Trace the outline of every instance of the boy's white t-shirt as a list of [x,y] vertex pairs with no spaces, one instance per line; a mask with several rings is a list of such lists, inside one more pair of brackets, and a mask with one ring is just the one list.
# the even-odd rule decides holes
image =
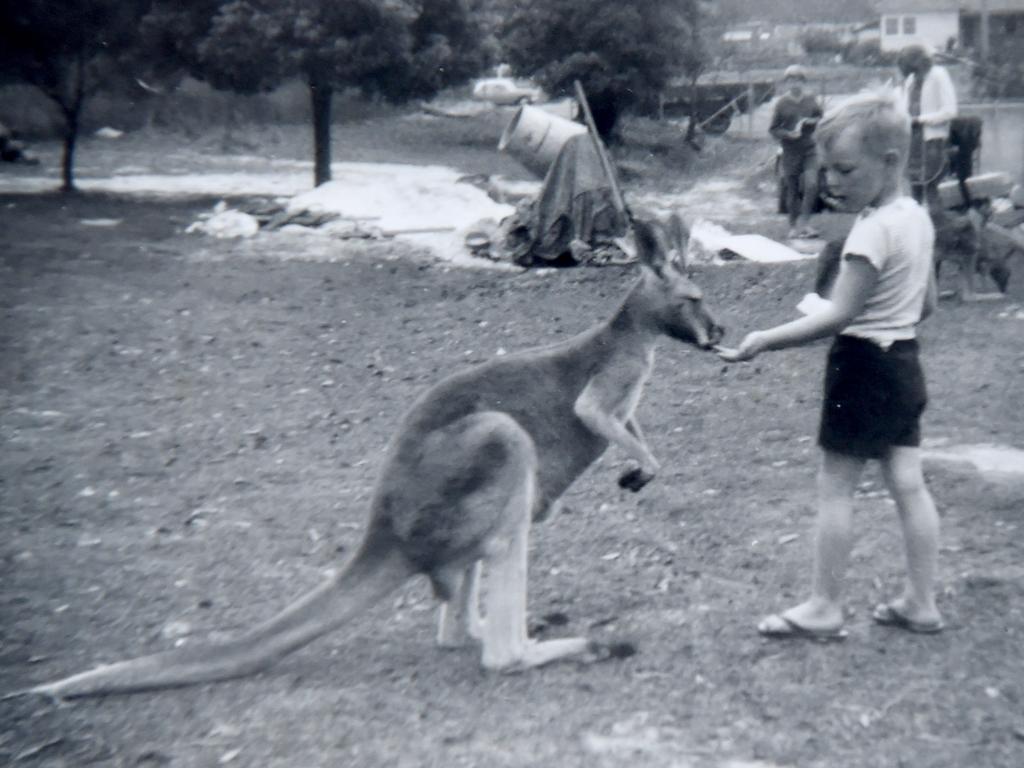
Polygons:
[[867,299],[862,310],[841,333],[847,335],[871,340],[886,348],[894,341],[915,338],[915,325],[920,322],[933,266],[934,228],[928,212],[911,197],[904,195],[879,208],[868,208],[858,216],[843,246],[843,260],[852,255],[866,258],[879,273],[875,289]]

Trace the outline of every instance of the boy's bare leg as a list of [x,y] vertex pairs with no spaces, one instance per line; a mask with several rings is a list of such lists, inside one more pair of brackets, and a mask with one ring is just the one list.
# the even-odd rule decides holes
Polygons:
[[[808,630],[827,630],[837,628],[843,624],[843,614],[840,602],[841,587],[853,542],[852,525],[853,495],[866,460],[825,450],[818,478],[819,511],[817,515],[811,598],[784,612],[783,617]],[[769,617],[758,626],[762,632],[785,631],[783,627],[772,626],[774,617]]]
[[890,605],[910,620],[923,624],[935,624],[941,621],[935,602],[935,590],[940,530],[940,520],[933,500],[924,481],[920,448],[895,446],[882,462],[883,477],[899,511],[903,531],[908,567],[908,577],[903,594]]

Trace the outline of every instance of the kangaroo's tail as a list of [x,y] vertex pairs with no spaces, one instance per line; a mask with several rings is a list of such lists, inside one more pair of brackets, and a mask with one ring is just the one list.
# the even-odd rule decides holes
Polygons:
[[177,687],[247,676],[265,670],[285,656],[338,627],[375,604],[410,578],[416,570],[398,551],[372,553],[362,550],[342,571],[262,625],[239,637],[221,642],[181,648],[106,665],[19,692],[23,694],[37,694],[59,699]]

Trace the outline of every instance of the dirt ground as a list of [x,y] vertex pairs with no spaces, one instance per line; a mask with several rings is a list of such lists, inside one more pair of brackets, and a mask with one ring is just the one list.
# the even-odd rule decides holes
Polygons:
[[[665,342],[638,416],[664,472],[637,496],[614,484],[623,457],[611,451],[567,494],[564,514],[533,529],[530,622],[540,637],[582,634],[633,644],[636,655],[586,667],[569,663],[515,676],[484,675],[473,652],[444,652],[434,647],[434,605],[425,581],[413,581],[369,614],[251,680],[62,704],[27,697],[0,702],[0,763],[22,766],[560,766],[1012,768],[1024,764],[1024,485],[948,464],[928,464],[928,479],[943,517],[940,603],[949,627],[940,636],[917,636],[872,625],[869,609],[898,590],[904,562],[895,512],[874,468],[863,479],[856,517],[858,537],[848,581],[848,641],[831,645],[762,640],[753,629],[759,617],[799,600],[806,588],[816,465],[815,435],[824,349],[821,343],[730,368],[709,354]],[[302,241],[282,234],[243,243],[182,234],[212,199],[157,201],[106,196],[2,195],[0,199],[0,441],[0,693],[191,638],[252,626],[316,584],[358,544],[374,473],[386,442],[410,400],[441,376],[499,353],[567,337],[610,313],[635,273],[631,266],[516,273],[452,269],[395,243],[338,243],[333,262],[279,259],[302,250]],[[946,302],[921,330],[931,398],[924,429],[930,443],[1024,445],[1024,275],[1016,274],[1007,301],[973,304]],[[734,341],[745,331],[790,317],[812,280],[812,264],[739,264],[699,268],[695,275]],[[336,159],[426,160],[493,172],[490,140],[435,134],[435,145],[410,128],[367,124],[338,130]],[[724,139],[701,160],[650,152],[651,176],[631,181],[626,194],[684,186],[720,160],[754,151]],[[118,150],[84,144],[82,162],[101,165],[158,148],[151,136]],[[740,223],[771,236],[785,227],[766,202],[764,219]],[[82,219],[122,219],[120,227],[83,227]]]

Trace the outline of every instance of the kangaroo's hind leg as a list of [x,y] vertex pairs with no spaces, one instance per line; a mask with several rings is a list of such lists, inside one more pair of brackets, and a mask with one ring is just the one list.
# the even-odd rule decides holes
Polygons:
[[565,658],[584,654],[590,649],[586,638],[570,638],[536,642],[527,636],[528,541],[536,490],[536,459],[531,440],[513,421],[515,431],[508,437],[513,443],[527,441],[524,450],[517,452],[521,460],[507,462],[505,479],[508,492],[504,499],[502,528],[485,549],[484,563],[487,570],[487,588],[484,603],[486,616],[482,624],[482,663],[485,668],[506,671],[522,670]]
[[482,634],[482,620],[480,614],[480,579],[482,562],[478,560],[451,576],[452,597],[440,606],[437,642],[442,648],[461,648],[472,642],[481,640]]
[[[485,668],[504,671],[516,671],[541,665],[564,658],[585,654],[590,649],[586,638],[568,638],[537,642],[528,637],[526,615],[527,605],[529,512],[531,505],[524,492],[509,500],[508,512],[517,516],[516,525],[502,549],[487,558],[488,577],[485,604],[486,616],[483,626],[483,664]],[[522,490],[527,491],[532,483],[526,482]]]
[[[388,532],[398,540],[402,552],[430,576],[436,593],[445,604],[437,636],[442,645],[464,641],[479,628],[484,667],[505,670],[525,669],[589,650],[587,641],[578,639],[532,643],[527,636],[526,607],[528,540],[531,518],[536,506],[538,468],[536,447],[530,435],[509,414],[488,411],[471,414],[411,441],[401,465],[390,475],[395,479],[379,491],[384,499]],[[479,560],[485,570],[484,617],[478,620],[479,600],[477,590]]]

